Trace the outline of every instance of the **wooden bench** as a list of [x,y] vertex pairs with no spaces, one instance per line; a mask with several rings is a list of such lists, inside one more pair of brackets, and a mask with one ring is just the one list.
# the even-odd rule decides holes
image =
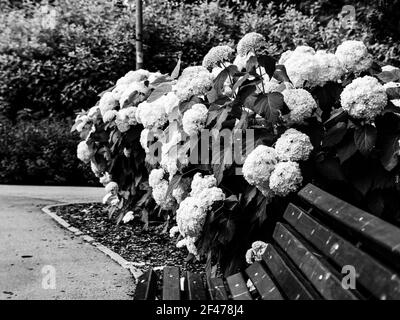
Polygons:
[[[146,272],[138,280],[135,296],[136,300],[159,298],[165,300],[255,300],[259,299],[272,300],[291,299],[295,300],[334,299],[346,300],[361,299],[400,299],[400,229],[327,193],[310,183],[298,193],[299,203],[289,203],[281,221],[276,224],[272,238],[268,244],[261,261],[254,263],[242,272],[223,278],[206,279],[205,275],[189,273],[181,274],[178,267],[164,267],[161,292],[157,292],[157,284],[159,280],[153,270]],[[250,292],[246,284],[249,278],[256,289]],[[355,277],[355,289],[351,288],[352,270]]]

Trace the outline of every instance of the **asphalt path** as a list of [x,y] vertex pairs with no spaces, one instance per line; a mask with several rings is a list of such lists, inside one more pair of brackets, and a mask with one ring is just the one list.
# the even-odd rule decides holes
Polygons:
[[0,300],[9,299],[43,299],[47,300],[62,299],[117,299],[121,300],[130,299],[134,288],[134,281],[129,271],[123,268],[118,264],[89,244],[61,227],[40,209],[47,205],[61,203],[72,203],[97,202],[101,200],[104,192],[103,188],[78,187],[57,187],[0,185]]

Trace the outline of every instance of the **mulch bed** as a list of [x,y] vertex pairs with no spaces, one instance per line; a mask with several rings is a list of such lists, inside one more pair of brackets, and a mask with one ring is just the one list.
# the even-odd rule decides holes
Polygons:
[[150,267],[171,266],[179,266],[183,271],[204,272],[204,264],[197,262],[186,262],[187,252],[185,249],[180,249],[176,248],[176,239],[171,239],[168,233],[162,233],[163,226],[159,224],[155,225],[150,224],[148,230],[143,229],[144,224],[137,218],[127,224],[122,224],[116,225],[115,221],[109,219],[107,213],[102,204],[94,203],[96,204],[80,204],[68,205],[54,208],[56,214],[60,216],[70,224],[93,238],[100,243],[114,251],[128,261],[144,264],[138,268],[146,270]]

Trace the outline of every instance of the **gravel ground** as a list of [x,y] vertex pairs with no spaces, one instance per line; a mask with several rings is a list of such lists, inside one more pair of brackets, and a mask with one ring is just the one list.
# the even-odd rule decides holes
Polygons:
[[119,254],[128,261],[144,264],[140,268],[146,270],[150,267],[171,266],[179,266],[183,271],[188,270],[198,272],[204,272],[204,264],[197,262],[184,262],[187,255],[187,250],[175,248],[176,239],[171,239],[168,234],[162,234],[163,225],[154,225],[150,224],[148,230],[143,230],[143,224],[138,217],[127,224],[122,224],[118,225],[113,221],[109,219],[103,205],[97,203],[93,204],[78,204],[62,206],[54,208],[55,212],[73,226],[81,230],[82,232],[91,236],[96,240]]

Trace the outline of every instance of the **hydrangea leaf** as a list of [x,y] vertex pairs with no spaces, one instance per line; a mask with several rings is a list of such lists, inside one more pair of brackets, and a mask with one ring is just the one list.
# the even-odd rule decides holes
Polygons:
[[265,68],[266,72],[270,78],[272,78],[275,72],[276,68],[276,61],[272,57],[265,55],[264,55],[257,57],[258,63],[260,66]]
[[387,171],[391,171],[392,170],[397,166],[399,159],[398,160],[400,153],[400,134],[396,134],[394,135],[388,136],[384,139],[382,147],[383,149],[383,153],[380,159],[382,164]]
[[284,65],[276,65],[275,70],[273,76],[275,79],[281,82],[290,82],[291,84],[291,81],[288,76],[287,73],[286,69]]
[[376,75],[381,81],[385,83],[398,81],[400,76],[398,73],[390,71],[384,71]]
[[345,162],[347,160],[353,156],[357,151],[357,148],[354,142],[353,136],[349,135],[351,136],[345,138],[340,144],[337,148],[337,154],[341,163]]
[[354,133],[354,140],[355,144],[360,152],[365,155],[371,152],[375,145],[377,138],[377,130],[374,126],[370,125],[364,125],[364,126],[357,128]]
[[400,87],[389,87],[391,88],[387,88],[386,91],[387,94],[389,99],[391,100],[392,99],[400,99]]
[[347,131],[347,124],[344,122],[339,122],[336,124],[327,131],[322,143],[323,148],[324,147],[331,147],[336,145],[341,142],[345,135]]
[[273,93],[263,94],[259,95],[256,100],[252,110],[263,117],[269,122],[274,123],[277,121],[279,115],[279,111],[285,106],[282,93],[274,92]]
[[164,95],[172,91],[172,83],[170,82],[166,82],[157,86],[153,92],[150,95],[147,100],[148,103],[150,103],[158,99]]

